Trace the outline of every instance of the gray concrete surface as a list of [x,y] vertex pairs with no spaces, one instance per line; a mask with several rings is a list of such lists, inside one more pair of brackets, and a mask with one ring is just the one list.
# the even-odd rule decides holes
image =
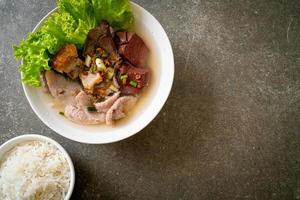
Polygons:
[[30,31],[45,14],[55,7],[55,1],[25,0],[0,0],[0,53],[1,57],[0,70],[0,143],[20,134],[35,133],[49,136],[60,142],[67,150],[73,159],[76,170],[76,185],[72,199],[90,200],[97,199],[208,199],[253,199],[257,200],[272,199],[285,200],[300,199],[300,0],[294,0],[232,0],[194,0],[190,1],[180,0],[152,1],[140,0],[135,1],[154,15],[161,23],[169,35],[175,54],[176,73],[173,90],[164,108],[152,123],[137,135],[121,142],[105,145],[89,145],[73,142],[58,135],[44,125],[32,111],[23,93],[19,79],[18,66],[12,55],[11,45],[18,42]]

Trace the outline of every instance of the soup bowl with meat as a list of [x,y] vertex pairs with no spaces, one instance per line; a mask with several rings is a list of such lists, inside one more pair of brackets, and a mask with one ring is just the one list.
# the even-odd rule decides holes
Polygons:
[[[174,64],[172,48],[168,38],[160,23],[146,10],[134,3],[130,3],[135,19],[134,29],[130,31],[114,31],[108,22],[104,20],[88,32],[86,40],[82,49],[78,49],[75,44],[69,43],[61,47],[51,60],[51,70],[43,71],[41,75],[42,87],[36,88],[23,84],[24,91],[31,106],[40,119],[50,128],[61,135],[72,140],[84,143],[93,143],[97,144],[115,142],[131,136],[138,132],[148,125],[160,111],[166,101],[171,89],[174,75]],[[34,30],[38,29],[45,20],[55,11],[55,9],[44,17]]]

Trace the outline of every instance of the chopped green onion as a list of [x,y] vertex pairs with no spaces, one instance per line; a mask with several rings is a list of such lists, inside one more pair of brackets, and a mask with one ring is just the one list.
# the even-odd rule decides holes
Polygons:
[[113,85],[112,85],[108,88],[111,90],[115,92],[118,92],[118,89]]
[[97,66],[96,65],[92,65],[92,67],[90,69],[92,73],[96,72],[97,68]]
[[120,81],[121,80],[123,85],[125,85],[127,81],[128,76],[126,73],[125,75],[121,75],[120,77]]
[[90,65],[92,60],[90,56],[88,54],[85,59],[85,64],[88,68]]
[[97,71],[101,71],[100,72],[107,70],[106,69],[105,65],[101,66],[99,67],[98,65],[97,67]]
[[103,51],[101,56],[104,58],[108,57],[108,55],[106,51]]
[[98,58],[96,60],[97,71],[105,71],[106,69],[106,68],[105,64],[104,64],[102,59]]
[[138,84],[137,83],[136,81],[132,80],[130,80],[129,84],[133,87],[135,87],[136,88]]
[[128,75],[126,74],[121,76],[120,75],[120,80],[123,80],[128,78]]
[[87,107],[88,112],[96,112],[98,110],[93,106],[89,107]]
[[64,116],[64,112],[59,112],[60,115]]
[[114,70],[111,68],[107,68],[107,79],[111,80],[113,78],[114,74]]

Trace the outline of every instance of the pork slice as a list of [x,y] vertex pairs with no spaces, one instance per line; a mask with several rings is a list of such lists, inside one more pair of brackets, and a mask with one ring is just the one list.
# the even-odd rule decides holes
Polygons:
[[80,92],[80,94],[79,92],[75,98],[75,100],[77,107],[84,107],[93,106],[94,98],[90,95],[83,91]]
[[106,113],[104,112],[92,112],[88,111],[88,107],[93,105],[93,99],[90,95],[86,94],[83,90],[75,97],[75,102],[67,105],[65,108],[65,117],[74,122],[80,124],[90,125],[95,124],[100,124],[105,122],[106,118]]
[[66,73],[70,78],[75,79],[77,78],[81,70],[83,65],[83,61],[78,57],[78,54],[76,46],[73,44],[68,44],[59,50],[59,51],[55,56],[53,60],[52,67],[58,72],[62,73]]
[[94,73],[87,71],[89,72],[86,72],[80,73],[80,78],[84,88],[88,90],[92,90],[96,84],[97,84],[103,81],[102,77],[98,72]]
[[40,79],[42,87],[43,92],[48,93],[50,93],[47,82],[45,76],[45,71],[43,71],[42,73],[41,71],[40,78]]
[[119,37],[119,39],[117,39],[118,49],[119,54],[135,66],[140,67],[145,67],[147,62],[149,51],[148,47],[146,45],[142,39],[135,33],[127,32],[121,32],[117,33],[117,37]]
[[115,122],[114,121],[122,118],[125,117],[128,112],[132,109],[135,104],[137,100],[137,97],[131,96],[124,96],[119,98],[118,98],[107,112],[106,115],[106,123],[107,125],[111,125]]
[[75,96],[82,90],[82,88],[78,82],[66,79],[63,75],[57,73],[52,70],[50,70],[45,72],[45,78],[50,94],[59,102],[64,105],[74,101]]
[[95,106],[98,112],[107,112],[109,109],[118,98],[119,98],[120,92],[115,93],[113,96],[108,97],[105,101],[97,103],[95,103]]

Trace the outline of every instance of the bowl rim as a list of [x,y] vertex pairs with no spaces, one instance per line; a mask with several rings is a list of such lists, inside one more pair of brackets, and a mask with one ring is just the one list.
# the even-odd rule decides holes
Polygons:
[[[27,141],[36,140],[42,141],[46,141],[54,145],[63,155],[67,161],[68,164],[70,169],[70,182],[68,190],[65,196],[64,200],[68,200],[70,199],[74,189],[75,181],[75,171],[73,163],[71,158],[65,149],[57,142],[53,139],[46,136],[35,134],[25,134],[23,135],[17,136],[10,139],[0,145],[0,152],[4,155],[14,147],[17,145]],[[1,164],[1,159],[0,162]]]
[[[110,143],[117,142],[130,137],[141,131],[143,129],[156,117],[161,110],[165,104],[168,98],[172,88],[174,79],[175,64],[174,63],[174,56],[172,48],[171,43],[165,31],[159,21],[150,13],[145,9],[134,2],[130,1],[131,6],[138,8],[143,13],[145,13],[157,23],[157,27],[160,29],[160,33],[164,39],[166,44],[166,48],[170,56],[168,62],[170,64],[169,69],[169,75],[166,81],[164,81],[168,83],[164,90],[164,94],[159,97],[161,103],[152,111],[151,116],[147,116],[147,120],[143,120],[143,122],[138,124],[130,130],[128,134],[124,134],[118,137],[113,137],[97,140],[81,139],[69,136],[69,135],[64,133],[58,127],[50,125],[50,124],[46,119],[42,117],[35,105],[30,99],[29,91],[27,91],[29,86],[25,85],[22,81],[23,90],[28,101],[32,109],[41,121],[52,130],[62,136],[71,140],[82,143],[91,144],[105,144]],[[32,32],[36,32],[43,22],[53,13],[58,10],[58,6],[44,16],[35,27]]]

